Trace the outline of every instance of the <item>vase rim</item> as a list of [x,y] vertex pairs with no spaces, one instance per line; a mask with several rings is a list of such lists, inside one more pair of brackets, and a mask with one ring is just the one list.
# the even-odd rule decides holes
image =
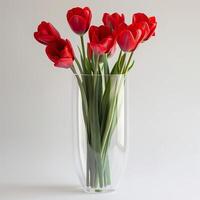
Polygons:
[[104,76],[117,77],[121,77],[121,76],[125,77],[128,75],[126,74],[85,74],[75,73],[72,75],[79,76]]

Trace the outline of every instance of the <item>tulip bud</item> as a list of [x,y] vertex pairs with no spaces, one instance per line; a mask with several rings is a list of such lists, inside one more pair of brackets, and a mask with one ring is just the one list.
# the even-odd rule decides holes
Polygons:
[[112,53],[113,55],[113,51],[115,48],[116,42],[115,38],[113,34],[108,26],[106,26],[102,25],[98,27],[96,26],[91,26],[89,32],[90,46],[92,50],[94,53],[100,55],[105,54],[109,53],[108,54]]
[[87,7],[83,8],[77,7],[72,9],[67,12],[67,19],[70,26],[73,31],[77,34],[82,35],[88,31],[90,24],[92,16],[90,9]]
[[116,30],[117,27],[121,25],[120,24],[124,23],[124,16],[122,13],[121,15],[117,13],[114,13],[110,15],[111,14],[105,13],[104,12],[103,18],[102,20],[105,26],[109,26],[112,30]]
[[60,35],[59,33],[52,24],[44,21],[38,26],[38,28],[37,32],[34,33],[34,36],[37,41],[45,45],[47,45],[51,43],[56,41],[56,40],[60,39]]
[[132,24],[144,23],[145,22],[148,26],[149,31],[147,35],[146,33],[146,38],[145,36],[144,41],[148,40],[150,37],[155,35],[155,30],[157,26],[156,18],[154,16],[152,17],[148,17],[143,13],[137,13],[133,15],[132,20]]
[[46,53],[49,58],[53,63],[54,61],[54,66],[64,68],[68,68],[72,67],[74,59],[74,54],[70,41],[66,39],[66,40],[61,39],[59,40],[58,40],[53,43],[49,44],[46,48]]

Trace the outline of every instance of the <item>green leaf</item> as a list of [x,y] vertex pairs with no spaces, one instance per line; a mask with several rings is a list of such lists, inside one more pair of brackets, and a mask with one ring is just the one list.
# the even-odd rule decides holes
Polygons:
[[78,47],[79,52],[81,61],[82,67],[83,70],[81,71],[85,74],[90,74],[91,70],[89,66],[88,65],[87,58],[84,59],[81,49]]
[[91,63],[86,57],[85,64],[88,72],[90,75],[93,71],[93,68]]
[[107,56],[106,54],[102,56],[103,66],[104,64],[104,70],[105,74],[109,74],[110,73],[109,70],[109,66]]
[[133,63],[129,66],[127,71],[128,71],[134,66],[135,62],[134,60]]
[[125,52],[119,62],[119,72],[120,74],[123,73],[123,69],[126,64],[125,59],[126,61],[126,54]]
[[118,66],[118,62],[116,62],[111,72],[111,74],[118,74],[119,73]]

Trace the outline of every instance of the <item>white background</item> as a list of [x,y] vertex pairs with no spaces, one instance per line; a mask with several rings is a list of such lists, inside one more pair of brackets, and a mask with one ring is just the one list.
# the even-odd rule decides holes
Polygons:
[[[200,66],[200,59],[199,55],[200,49],[200,4],[198,0],[133,0],[96,0],[90,1],[54,0],[0,0],[0,7],[0,185],[0,200],[25,199],[33,200],[48,199],[110,199],[161,200],[200,200],[200,195]],[[130,151],[127,168],[120,188],[117,193],[96,196],[84,194],[78,190],[79,183],[74,170],[72,141],[73,137],[71,111],[71,89],[70,70],[55,69],[44,53],[44,47],[36,42],[33,37],[33,33],[40,21],[44,20],[52,22],[64,37],[70,38],[76,47],[79,38],[71,32],[65,18],[66,10],[76,6],[89,6],[93,11],[93,23],[100,24],[102,13],[115,11],[126,13],[127,22],[131,22],[131,14],[138,11],[157,16],[158,26],[156,37],[139,48],[135,55],[136,65],[129,75],[129,117]]]

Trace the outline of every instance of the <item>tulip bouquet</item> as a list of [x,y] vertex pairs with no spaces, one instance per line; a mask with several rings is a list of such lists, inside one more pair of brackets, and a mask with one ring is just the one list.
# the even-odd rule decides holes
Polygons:
[[[80,47],[78,48],[79,56],[75,55],[73,48],[69,39],[63,39],[57,30],[51,23],[42,21],[37,30],[34,34],[35,39],[46,47],[46,53],[49,59],[53,62],[55,67],[71,69],[75,76],[79,87],[82,101],[82,110],[87,138],[87,150],[86,175],[85,182],[88,187],[100,190],[112,184],[112,180],[109,163],[108,149],[116,126],[118,122],[117,111],[116,107],[120,90],[123,84],[123,78],[134,65],[133,54],[138,47],[155,35],[155,31],[157,24],[155,17],[149,17],[142,13],[133,14],[131,24],[126,24],[124,15],[116,13],[110,14],[104,12],[102,20],[103,24],[99,26],[90,25],[92,17],[91,10],[87,7],[83,8],[77,7],[67,11],[66,17],[72,31],[80,37]],[[113,56],[116,51],[118,45],[120,50],[115,62],[111,67],[108,60]],[[89,39],[86,45],[85,41],[85,36],[88,31]],[[116,75],[120,78],[114,81],[111,77]]]

